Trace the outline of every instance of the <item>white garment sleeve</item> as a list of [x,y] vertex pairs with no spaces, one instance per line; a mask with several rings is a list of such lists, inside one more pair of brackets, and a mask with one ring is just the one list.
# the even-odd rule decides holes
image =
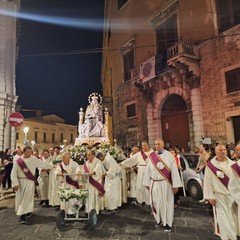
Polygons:
[[203,188],[204,195],[204,199],[215,199],[214,189],[213,184],[213,180],[211,175],[212,175],[210,171],[211,171],[207,166],[205,170],[204,183],[204,190]]
[[36,167],[44,169],[52,169],[52,164],[48,163],[49,162],[42,161],[34,157],[35,163],[36,163]]
[[149,161],[146,167],[145,174],[143,180],[143,185],[149,187],[150,187],[150,180],[151,182],[150,172],[151,168],[150,170],[150,164]]
[[137,154],[134,155],[127,159],[120,163],[125,167],[132,167],[138,164],[137,158]]
[[13,165],[12,171],[11,174],[12,186],[14,187],[19,185],[18,176],[18,163],[17,165],[16,160]]

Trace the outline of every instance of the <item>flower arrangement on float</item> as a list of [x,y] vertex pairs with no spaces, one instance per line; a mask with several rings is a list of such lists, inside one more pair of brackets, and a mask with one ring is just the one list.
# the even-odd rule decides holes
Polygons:
[[88,190],[86,189],[76,189],[63,187],[59,187],[58,193],[57,191],[59,197],[61,201],[69,201],[71,199],[77,199],[78,201],[83,200],[85,200],[88,196]]

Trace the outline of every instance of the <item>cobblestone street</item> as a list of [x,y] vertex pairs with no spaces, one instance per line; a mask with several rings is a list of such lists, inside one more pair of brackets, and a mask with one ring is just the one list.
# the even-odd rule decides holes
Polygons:
[[139,206],[131,206],[128,204],[123,205],[123,207],[118,210],[117,216],[101,215],[98,218],[98,222],[96,230],[89,230],[82,222],[68,223],[63,231],[56,230],[56,218],[57,212],[52,208],[38,208],[38,201],[36,201],[36,208],[33,216],[32,216],[28,225],[20,225],[14,211],[14,203],[13,198],[0,202],[1,211],[0,216],[1,225],[0,226],[0,239],[16,240],[41,239],[115,239],[142,239],[149,239],[153,240],[157,239],[166,240],[214,240],[219,238],[213,235],[213,220],[210,206],[200,205],[197,201],[193,201],[189,197],[185,198],[181,198],[182,205],[175,210],[175,218],[173,230],[170,234],[164,233],[161,227],[156,230],[153,218],[148,211]]

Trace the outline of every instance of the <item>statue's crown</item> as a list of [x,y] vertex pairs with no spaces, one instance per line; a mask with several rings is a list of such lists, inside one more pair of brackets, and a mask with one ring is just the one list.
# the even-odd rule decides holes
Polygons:
[[93,100],[99,100],[97,99],[101,100],[99,102],[100,105],[102,102],[102,98],[100,94],[93,92],[95,93],[90,94],[88,100],[90,104],[92,101]]

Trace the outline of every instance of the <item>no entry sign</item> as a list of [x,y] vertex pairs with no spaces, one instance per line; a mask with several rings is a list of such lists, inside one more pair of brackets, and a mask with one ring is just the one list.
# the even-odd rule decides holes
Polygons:
[[8,120],[11,125],[11,126],[16,127],[21,126],[23,124],[24,118],[22,114],[18,112],[13,112],[15,113],[11,113]]

